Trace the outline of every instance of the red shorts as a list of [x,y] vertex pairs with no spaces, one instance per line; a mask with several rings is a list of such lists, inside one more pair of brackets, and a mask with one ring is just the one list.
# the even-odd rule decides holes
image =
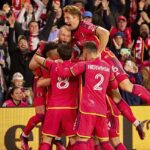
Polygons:
[[35,108],[37,106],[45,105],[46,97],[46,92],[45,88],[41,87],[36,88],[38,87],[34,88],[34,104]]
[[117,137],[119,136],[119,117],[111,115],[107,116],[108,123],[108,127],[109,135],[110,138]]
[[65,109],[67,110],[61,109],[48,109],[46,113],[45,120],[44,118],[44,123],[42,129],[42,133],[46,135],[53,136],[51,137],[56,137],[59,131],[61,130],[65,136],[71,136],[75,135],[75,131],[73,129],[74,124],[77,114],[77,110],[75,109]]
[[94,135],[95,136],[99,138],[100,140],[104,141],[108,141],[109,139],[108,132],[107,127],[108,129],[107,123],[107,119],[104,117],[102,117],[94,115],[85,114],[79,113],[79,114],[76,121],[75,125],[75,129],[78,135],[82,137],[86,137],[89,138]]

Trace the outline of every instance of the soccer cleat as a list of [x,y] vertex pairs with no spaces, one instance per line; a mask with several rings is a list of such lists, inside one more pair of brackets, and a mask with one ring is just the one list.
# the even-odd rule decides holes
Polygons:
[[143,126],[144,128],[143,123],[140,123],[136,128],[137,131],[141,140],[143,140],[145,137],[145,132],[143,130]]
[[28,142],[28,138],[23,136],[22,134],[20,138],[21,142],[21,146],[22,150],[30,150],[29,147]]

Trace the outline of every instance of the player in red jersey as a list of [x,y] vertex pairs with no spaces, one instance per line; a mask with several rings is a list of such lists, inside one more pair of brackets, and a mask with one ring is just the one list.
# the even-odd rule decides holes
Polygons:
[[[23,150],[29,150],[28,139],[29,135],[31,131],[38,123],[43,122],[45,114],[45,106],[46,102],[45,99],[46,93],[46,89],[45,87],[41,87],[36,84],[41,84],[39,83],[42,77],[43,77],[47,78],[46,77],[48,73],[49,72],[45,69],[44,68],[42,69],[38,67],[34,72],[35,72],[34,81],[34,85],[33,89],[34,95],[34,105],[36,114],[30,118],[26,126],[25,127],[21,136],[21,146]],[[50,81],[50,80],[48,77],[44,82],[48,84]],[[43,81],[42,82],[43,84]]]
[[[117,82],[115,79],[110,66],[105,62],[102,60],[100,60],[99,53],[95,44],[96,43],[90,42],[86,42],[84,48],[83,52],[83,56],[86,58],[87,62],[83,61],[83,62],[76,63],[75,65],[70,68],[68,67],[64,68],[63,65],[60,67],[58,67],[58,74],[63,77],[77,76],[81,75],[82,80],[81,83],[80,90],[79,112],[80,112],[78,118],[76,122],[76,127],[78,138],[77,137],[77,142],[74,144],[73,149],[79,149],[77,150],[83,149],[90,150],[94,149],[94,145],[90,145],[88,139],[94,134],[100,141],[103,149],[106,150],[111,150],[113,149],[109,142],[109,137],[107,127],[107,121],[106,117],[107,109],[107,105],[105,99],[108,83],[111,88],[109,88],[115,91],[117,88]],[[101,125],[104,128],[100,128]],[[87,125],[85,129],[85,124]]]
[[[84,42],[92,40],[96,42],[99,47],[100,50],[106,49],[105,48],[109,39],[109,31],[99,26],[96,26],[90,23],[82,21],[81,18],[81,14],[80,10],[76,6],[70,5],[68,5],[63,9],[65,22],[69,27],[72,32],[72,47],[74,48],[75,54],[75,55],[80,54],[83,47]],[[101,44],[99,45],[99,40]],[[94,35],[96,36],[93,36]]]
[[[66,24],[69,26],[72,31],[73,38],[72,41],[74,50],[80,52],[78,53],[82,53],[82,49],[84,41],[89,40],[93,40],[100,48],[101,53],[104,53],[105,47],[107,43],[108,39],[107,37],[106,40],[101,37],[99,37],[103,35],[98,35],[99,27],[96,26],[92,24],[86,22],[82,22],[81,19],[81,15],[79,9],[74,6],[66,6],[64,9],[64,16]],[[144,87],[137,85],[131,83],[128,78],[124,78],[123,82],[119,82],[119,85],[122,89],[134,94],[141,97],[144,100],[148,102],[150,99],[149,98],[150,94]],[[125,110],[124,114],[124,115],[128,115],[131,122],[135,121],[131,114],[127,111],[125,111],[131,109],[130,108],[127,105],[124,101],[121,101],[118,105],[119,108],[123,111]],[[109,54],[106,58],[109,57],[111,58]],[[127,84],[129,86],[126,86],[126,82]],[[141,136],[142,136],[143,139],[143,133]],[[127,108],[128,107],[128,109],[123,109],[126,108]],[[116,101],[118,101],[117,98]],[[140,96],[139,94],[140,92]],[[101,48],[102,47],[104,48]],[[144,92],[141,92],[142,91]]]
[[[36,83],[38,80],[38,85],[41,80],[39,80],[41,76],[47,77],[47,71],[49,70],[43,69],[45,68],[41,69],[37,66],[39,65],[35,66],[38,67],[35,72],[35,76],[34,89],[35,93],[34,100],[34,104],[36,112],[36,115],[30,118],[30,121],[29,119],[28,123],[24,129],[24,131],[21,137],[21,143],[22,147],[24,150],[28,150],[29,149],[28,142],[28,136],[31,131],[34,127],[34,126],[40,122],[42,122],[45,114],[45,95],[45,91],[43,87],[36,87]],[[71,33],[69,27],[65,25],[60,28],[60,29],[58,37],[58,43],[70,43],[71,39]],[[44,83],[49,83],[49,77],[48,79],[44,79]],[[57,148],[61,148],[61,144],[59,147],[59,143],[55,143],[57,147]],[[39,48],[44,49],[44,43],[43,46],[42,46]],[[54,59],[52,55],[51,54],[51,59]],[[31,68],[33,69],[32,66]],[[42,83],[43,85],[43,80]]]
[[[110,51],[105,53],[105,49],[108,41],[109,36],[109,32],[106,30],[98,26],[96,26],[90,23],[84,22],[81,19],[81,15],[80,11],[77,7],[73,6],[67,6],[63,8],[64,14],[65,23],[69,26],[69,27],[72,32],[72,45],[75,51],[78,51],[80,55],[82,52],[83,45],[85,41],[89,41],[91,40],[95,42],[99,48],[99,51],[102,53],[102,60],[103,58],[106,62],[108,59],[109,63],[111,59],[111,61],[112,69],[115,71],[113,67],[115,67],[119,70],[116,72],[123,76],[124,77],[121,77],[117,78],[119,85],[119,87],[123,90],[133,94],[139,97],[145,101],[148,102],[150,102],[150,93],[142,86],[136,84],[132,84],[128,78],[127,76],[124,76],[122,71],[124,69],[120,69],[120,65],[118,65],[116,67],[116,59],[114,62],[111,58],[112,58],[110,53],[112,53]],[[106,58],[103,57],[106,53]],[[119,61],[117,61],[117,63],[121,64],[119,62]],[[114,54],[113,57],[114,59]]]
[[[78,79],[76,78],[67,78],[63,79],[58,76],[56,72],[57,68],[57,64],[56,63],[52,63],[52,61],[47,60],[44,58],[35,55],[34,57],[35,61],[42,65],[44,64],[44,66],[50,70],[51,85],[48,91],[47,104],[47,110],[42,130],[43,138],[43,140],[41,144],[39,149],[42,150],[49,150],[53,137],[56,137],[58,133],[59,129],[62,129],[64,134],[69,137],[71,144],[74,140],[75,133],[73,130],[73,126],[76,118],[77,112],[77,100],[76,102],[78,95]],[[66,44],[59,44],[58,49],[59,54],[62,59],[68,60],[71,56],[72,51],[71,50]],[[66,66],[71,65],[72,67],[72,62],[70,61],[65,61],[67,62],[63,65]],[[51,51],[57,51],[57,49],[55,49]]]

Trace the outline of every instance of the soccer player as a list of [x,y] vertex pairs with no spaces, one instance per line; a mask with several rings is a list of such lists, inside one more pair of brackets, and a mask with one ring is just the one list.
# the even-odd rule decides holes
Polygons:
[[[37,87],[36,85],[38,81],[39,84],[39,81],[40,77],[44,75],[45,79],[46,77],[48,72],[49,71],[43,68],[41,69],[40,70],[39,65],[35,64],[37,65],[35,65],[31,67],[32,69],[36,68],[34,79],[35,77],[34,84],[34,92],[35,90],[34,99],[34,104],[36,112],[36,115],[30,118],[30,121],[29,119],[28,123],[24,129],[24,132],[22,133],[21,140],[21,145],[24,150],[28,150],[29,149],[28,142],[28,138],[29,134],[34,127],[35,126],[40,122],[42,122],[44,118],[45,112],[45,89],[42,87]],[[68,26],[65,25],[61,27],[58,36],[58,43],[70,43],[71,39],[71,32]],[[39,45],[42,45],[39,48],[43,50],[44,48],[44,43]],[[48,83],[46,84],[50,83],[49,78],[47,80],[46,78],[44,82]],[[51,54],[51,60],[53,56]],[[59,147],[57,144],[57,149]],[[56,142],[54,143],[58,144]],[[39,67],[37,68],[35,67]],[[33,62],[33,59],[32,60]]]
[[[73,130],[73,126],[76,118],[77,112],[78,85],[78,78],[67,78],[63,79],[58,76],[56,72],[57,70],[57,65],[56,63],[52,63],[52,61],[47,60],[44,58],[37,55],[34,56],[35,61],[41,65],[43,65],[50,70],[51,85],[48,91],[47,102],[47,109],[45,118],[44,123],[42,128],[43,140],[41,144],[39,149],[42,150],[49,150],[53,137],[57,136],[59,130],[61,129],[63,133],[64,134],[69,137],[70,143],[74,143],[75,138],[74,140],[75,133]],[[71,58],[71,54],[72,52],[70,48],[65,44],[59,44],[58,48],[51,50],[55,53],[58,49],[59,54],[62,59],[67,60]],[[63,65],[65,66],[72,65],[72,61],[65,61],[67,62]]]
[[[107,43],[109,35],[109,32],[106,30],[98,26],[98,27],[90,23],[84,22],[81,19],[81,15],[80,11],[77,7],[73,6],[66,6],[63,11],[64,11],[64,14],[65,22],[69,27],[72,32],[72,48],[73,46],[75,52],[79,52],[75,54],[81,54],[82,52],[83,44],[85,41],[89,41],[91,40],[95,42],[99,48],[99,50],[102,56],[102,59],[106,61],[107,63],[111,65],[116,77],[117,77],[118,84],[121,89],[129,92],[140,97],[142,99],[148,102],[150,101],[150,93],[143,87],[139,85],[133,84],[132,84],[123,70],[118,60],[117,59],[110,51],[104,49]],[[135,122],[135,119],[131,114],[130,108],[128,106],[125,102],[121,100],[118,104],[119,109],[122,111],[124,111],[124,115],[128,115],[129,117],[128,119],[138,127],[139,123]],[[138,130],[139,135],[143,138],[144,138],[144,134]],[[119,100],[114,97],[112,99],[118,102]]]
[[[107,105],[105,99],[107,87],[109,85],[109,89],[116,90],[117,90],[117,82],[115,79],[110,66],[105,62],[102,60],[100,60],[99,53],[97,50],[96,44],[93,42],[85,42],[85,44],[83,50],[83,56],[87,61],[78,62],[73,66],[64,68],[64,64],[58,67],[58,75],[64,78],[64,77],[77,76],[81,75],[81,80],[80,91],[81,89],[79,96],[80,96],[79,105],[79,116],[76,122],[76,129],[78,137],[73,149],[81,150],[82,149],[90,150],[94,149],[94,144],[92,147],[92,145],[89,141],[89,139],[93,136],[93,132],[96,137],[100,140],[101,145],[104,150],[114,150],[109,142],[109,137],[107,127],[107,121],[106,117],[107,109]],[[85,126],[86,123],[86,128]],[[100,127],[102,126],[103,128]]]
[[[29,135],[32,129],[39,123],[43,123],[45,115],[46,97],[47,90],[46,89],[50,84],[49,72],[46,68],[38,66],[37,64],[35,68],[34,66],[34,74],[35,72],[34,81],[34,104],[36,115],[32,116],[29,120],[26,126],[25,127],[23,132],[21,136],[21,146],[23,150],[27,150],[29,149],[28,140]],[[55,45],[51,44],[47,44],[46,46],[42,43],[41,42],[39,49],[42,49],[44,52],[44,57],[54,59],[58,58],[56,57],[58,56],[53,53],[48,52],[52,49],[56,48],[56,43]],[[58,138],[53,141],[53,144],[55,144],[58,150],[64,150],[64,146],[61,144],[60,137],[58,140]],[[31,68],[33,69],[32,66]]]
[[83,22],[81,19],[81,13],[80,11],[77,7],[69,5],[63,8],[65,22],[69,27],[72,32],[72,47],[75,49],[73,50],[79,53],[77,54],[81,54],[82,53],[83,45],[85,41],[89,41],[91,40],[95,42],[99,48],[99,50],[102,54],[102,59],[104,60],[111,65],[116,77],[120,88],[123,90],[133,94],[139,97],[145,101],[148,102],[150,102],[150,94],[143,86],[135,84],[132,84],[123,70],[118,59],[108,50],[106,50],[106,46],[109,38],[109,32],[105,29],[99,26],[96,26],[92,24],[87,22]]
[[[34,75],[34,84],[33,88],[34,94],[34,105],[36,114],[30,118],[21,135],[21,146],[23,150],[29,150],[28,139],[29,135],[31,131],[38,123],[43,122],[45,115],[45,109],[46,99],[45,101],[46,97],[46,89],[45,87],[41,87],[37,85],[37,84],[44,75],[45,79],[48,73],[48,72],[49,71],[44,68],[41,69],[39,66],[36,70],[35,68]],[[50,83],[50,79],[48,78],[46,79],[45,80],[45,81],[47,84]]]

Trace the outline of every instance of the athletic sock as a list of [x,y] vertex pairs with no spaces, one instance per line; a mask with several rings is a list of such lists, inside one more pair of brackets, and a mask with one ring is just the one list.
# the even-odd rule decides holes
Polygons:
[[150,104],[150,92],[148,92],[148,90],[142,86],[137,84],[134,84],[132,91],[132,95],[133,94],[141,98],[141,100],[145,101],[145,103],[146,101],[149,106]]
[[36,115],[30,118],[27,124],[24,129],[24,133],[26,136],[30,134],[31,131],[38,123],[43,121],[44,119],[44,115],[42,114],[36,114]]
[[94,150],[102,150],[100,148],[100,144],[94,146]]
[[109,142],[102,142],[100,143],[103,150],[114,150],[114,149]]
[[47,143],[43,143],[45,142],[41,143],[38,150],[52,150],[51,147],[51,145]]
[[115,149],[118,150],[127,150],[124,144],[122,143],[121,143],[117,145]]
[[76,143],[72,145],[72,150],[91,150],[89,147],[88,142],[86,141],[77,141]]
[[121,100],[117,105],[117,106],[125,118],[129,120],[127,121],[131,121],[129,122],[134,123],[136,120],[135,116],[134,116],[130,107],[124,100]]

